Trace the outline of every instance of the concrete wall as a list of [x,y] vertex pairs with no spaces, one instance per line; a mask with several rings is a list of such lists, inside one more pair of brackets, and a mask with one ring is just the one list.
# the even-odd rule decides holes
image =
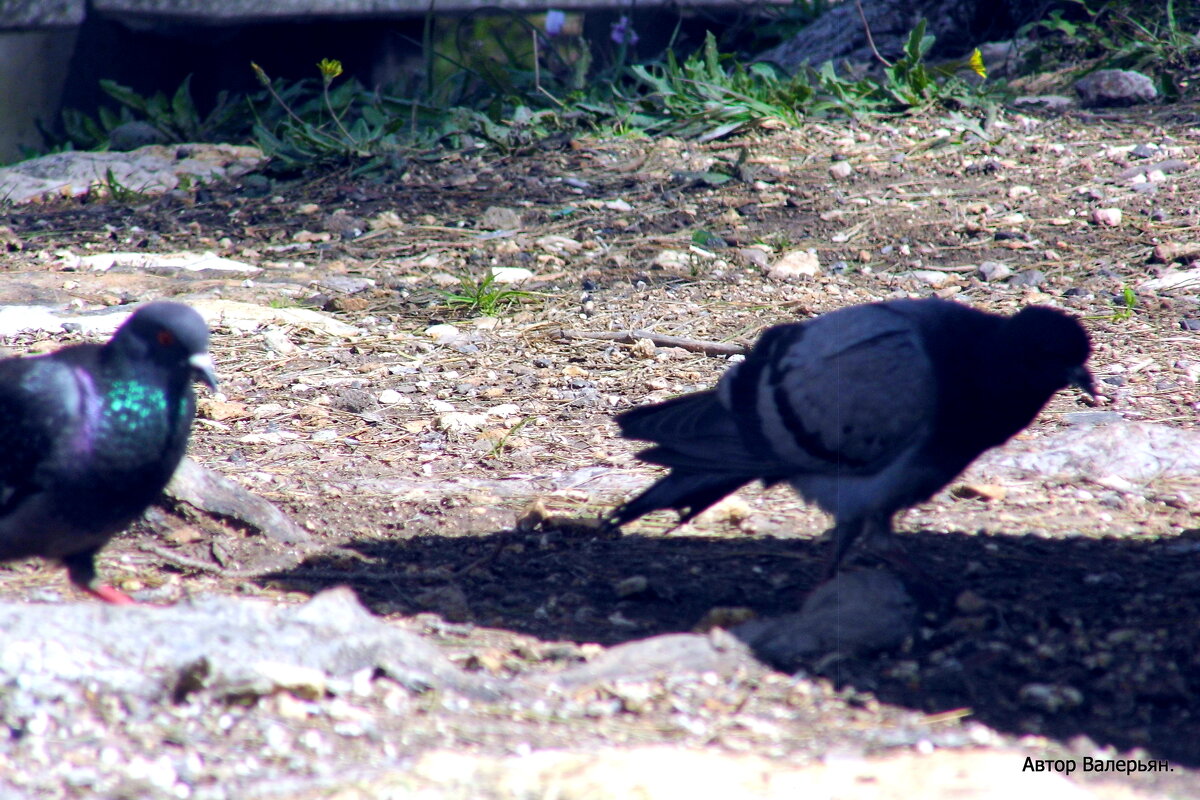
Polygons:
[[22,147],[37,148],[42,147],[42,140],[37,128],[38,119],[48,124],[57,117],[78,28],[20,31],[0,31],[0,164],[15,161],[21,157]]

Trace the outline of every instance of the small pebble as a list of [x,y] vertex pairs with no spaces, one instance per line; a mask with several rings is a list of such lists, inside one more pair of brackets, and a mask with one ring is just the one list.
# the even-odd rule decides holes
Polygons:
[[1030,269],[1021,272],[1012,277],[1009,282],[1009,286],[1019,288],[1035,288],[1039,287],[1045,283],[1046,277],[1042,270]]
[[1013,271],[1009,266],[1001,262],[995,261],[984,261],[979,266],[977,272],[982,279],[989,282],[1004,280],[1012,276]]
[[528,280],[535,275],[531,270],[520,267],[491,267],[491,274],[495,283],[500,284],[515,284]]
[[835,179],[841,180],[849,177],[854,171],[853,166],[847,161],[838,161],[829,168],[830,175]]
[[455,326],[443,323],[431,326],[425,330],[425,334],[438,343],[446,343],[456,338],[461,334]]

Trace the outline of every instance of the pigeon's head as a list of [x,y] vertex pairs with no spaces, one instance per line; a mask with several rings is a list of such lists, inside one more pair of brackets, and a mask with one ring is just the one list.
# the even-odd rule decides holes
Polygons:
[[158,301],[141,306],[118,330],[112,339],[111,346],[121,356],[136,361],[148,361],[170,370],[187,370],[214,390],[217,385],[214,366],[208,351],[209,332],[203,319],[194,309],[182,304],[166,301]]
[[1023,379],[1050,392],[1069,386],[1075,386],[1091,395],[1095,394],[1093,378],[1086,365],[1091,349],[1089,337],[1078,320],[1060,310],[1043,306],[1028,306],[1007,321],[1005,333],[1005,346],[1020,356],[1016,359],[1023,373]]

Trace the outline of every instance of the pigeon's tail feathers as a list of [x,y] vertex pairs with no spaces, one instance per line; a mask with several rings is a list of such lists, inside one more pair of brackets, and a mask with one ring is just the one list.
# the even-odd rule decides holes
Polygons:
[[659,442],[683,436],[703,435],[709,428],[726,424],[730,419],[730,415],[720,403],[714,389],[680,396],[663,402],[640,406],[624,412],[616,417],[622,437]]
[[674,509],[680,513],[680,524],[686,522],[734,491],[757,478],[765,478],[762,461],[748,450],[735,419],[721,402],[715,389],[687,395],[656,404],[638,407],[616,417],[624,438],[651,441],[656,445],[637,454],[645,462],[670,467],[671,472],[637,496],[612,512],[606,521],[614,529],[658,509]]
[[680,513],[679,525],[685,523],[723,498],[753,480],[754,476],[689,472],[676,469],[636,497],[615,509],[606,520],[609,527],[616,528],[658,509],[674,509]]
[[730,472],[747,473],[746,482],[758,476],[763,466],[762,457],[750,452],[733,416],[721,402],[715,389],[678,397],[661,403],[637,407],[618,415],[616,419],[624,438],[649,441],[658,445],[638,453],[639,459],[648,463],[680,468],[685,472],[713,471],[725,474],[727,482]]

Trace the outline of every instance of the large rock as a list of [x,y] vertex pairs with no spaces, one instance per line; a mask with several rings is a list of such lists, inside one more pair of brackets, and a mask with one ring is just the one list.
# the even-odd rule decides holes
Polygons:
[[168,147],[159,145],[144,147],[128,152],[62,152],[28,160],[0,169],[0,196],[16,204],[51,196],[80,196],[95,185],[142,194],[158,194],[176,188],[185,176],[194,182],[209,182],[241,176],[266,163],[263,154],[256,147],[212,144],[190,144]]
[[1075,84],[1075,88],[1080,97],[1081,105],[1086,108],[1099,107],[1125,107],[1154,101],[1158,94],[1153,82],[1149,77],[1137,72],[1125,70],[1099,70],[1079,79]]
[[[1002,39],[1015,33],[1020,24],[1044,14],[1043,4],[1034,0],[1009,0],[1000,4],[975,0],[863,0],[862,6],[875,46],[884,57],[893,61],[900,57],[910,33],[922,18],[927,21],[927,33],[937,37],[931,55],[935,58],[958,58],[980,44],[985,36],[992,40]],[[792,71],[803,64],[819,65],[827,61],[845,59],[853,63],[878,65],[867,38],[863,22],[855,2],[832,3],[825,13],[790,39],[761,55],[760,60],[773,62]],[[990,71],[993,63],[985,61]]]

